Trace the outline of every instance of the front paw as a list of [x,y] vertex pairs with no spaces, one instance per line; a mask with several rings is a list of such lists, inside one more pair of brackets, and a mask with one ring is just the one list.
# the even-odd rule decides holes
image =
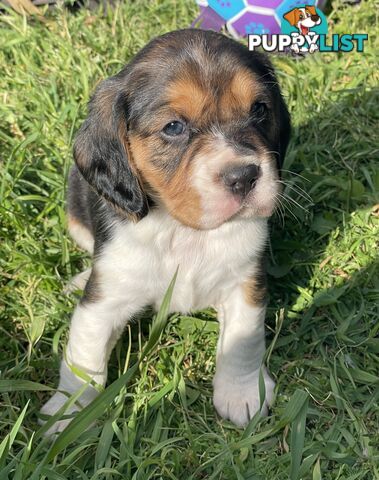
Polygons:
[[231,375],[221,371],[216,373],[213,382],[214,389],[213,402],[218,414],[222,417],[229,420],[239,427],[244,427],[259,410],[263,416],[268,414],[268,408],[272,402],[275,383],[268,374],[265,368],[262,373],[265,383],[266,394],[261,409],[260,408],[261,403],[259,393],[259,369],[246,376]]
[[[53,416],[58,413],[58,412],[68,400],[69,397],[63,394],[64,393],[57,392],[45,403],[41,409],[40,413],[44,416]],[[71,421],[73,418],[66,418],[61,420],[57,420],[47,431],[45,434],[46,436],[50,436],[56,433],[63,431]],[[67,416],[73,414],[78,411],[81,407],[74,405],[67,408],[62,414],[62,416]],[[47,420],[42,419],[38,422],[43,425]]]
[[[62,412],[62,416],[71,416],[92,402],[99,392],[91,385],[87,385],[85,388],[85,384],[80,378],[76,377],[64,360],[61,365],[59,389],[45,404],[41,410],[41,414],[45,416],[54,416],[59,412],[66,403],[68,403],[66,409]],[[67,426],[71,422],[72,418],[66,418],[61,420],[57,420],[49,429],[46,433],[47,436],[63,431]],[[70,403],[69,399],[73,395],[77,396],[74,404],[74,398]],[[40,420],[40,424],[44,424],[46,420]],[[63,392],[67,392],[67,394],[61,393]]]

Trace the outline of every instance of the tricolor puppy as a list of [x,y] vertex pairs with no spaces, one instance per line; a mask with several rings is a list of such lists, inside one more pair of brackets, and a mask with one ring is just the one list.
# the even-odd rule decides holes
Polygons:
[[[274,383],[262,365],[265,348],[265,293],[262,260],[268,236],[267,222],[275,207],[280,190],[279,173],[290,135],[290,119],[271,65],[266,57],[220,34],[207,31],[189,29],[169,33],[153,40],[117,75],[100,83],[90,102],[88,117],[78,132],[74,149],[75,165],[70,174],[68,202],[69,229],[77,243],[93,254],[93,267],[82,298],[73,315],[65,357],[61,363],[59,390],[43,408],[43,413],[54,414],[68,398],[62,392],[73,393],[84,384],[73,372],[80,370],[102,386],[106,382],[108,357],[125,326],[149,304],[158,308],[178,265],[179,269],[171,304],[171,311],[189,312],[213,305],[217,309],[220,328],[214,389],[214,404],[219,414],[242,427],[260,408],[258,381],[261,366],[266,386],[266,395],[262,409],[263,414],[272,400]],[[81,406],[88,404],[98,392],[90,385],[79,400]],[[63,430],[66,420],[56,424],[52,431]]]

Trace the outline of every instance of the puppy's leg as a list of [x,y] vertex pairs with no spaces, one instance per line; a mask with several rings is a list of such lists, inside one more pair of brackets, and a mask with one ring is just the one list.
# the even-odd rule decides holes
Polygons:
[[[48,415],[54,415],[63,405],[67,401],[69,396],[77,391],[91,378],[94,383],[104,386],[107,378],[107,363],[111,352],[125,325],[130,318],[143,308],[143,304],[138,304],[135,298],[112,298],[102,297],[101,292],[96,290],[94,277],[96,269],[92,273],[82,301],[76,308],[72,318],[69,335],[69,339],[64,357],[61,363],[60,376],[58,391],[42,408],[41,413]],[[64,414],[69,414],[86,406],[97,396],[98,390],[89,384],[84,392],[79,398],[77,403]],[[48,434],[63,430],[71,420],[66,419],[57,422],[50,430]],[[74,370],[79,373],[80,377],[74,374]]]
[[265,306],[251,305],[246,297],[246,293],[242,287],[238,287],[223,304],[219,310],[220,332],[217,351],[216,373],[214,379],[214,395],[213,399],[216,410],[222,417],[230,420],[238,426],[245,426],[260,408],[259,383],[259,377],[261,366],[265,385],[266,395],[262,407],[261,413],[265,415],[273,397],[274,383],[262,365],[263,358],[265,351],[265,339],[264,328]]

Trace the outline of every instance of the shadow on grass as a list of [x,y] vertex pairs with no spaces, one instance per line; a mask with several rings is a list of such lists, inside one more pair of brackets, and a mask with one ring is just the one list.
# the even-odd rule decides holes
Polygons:
[[[379,88],[368,92],[363,88],[342,92],[340,102],[323,105],[321,111],[311,116],[307,123],[294,127],[293,141],[284,168],[284,180],[287,184],[286,191],[292,199],[287,202],[288,207],[284,225],[281,225],[281,219],[278,215],[272,222],[272,253],[268,270],[269,274],[276,279],[272,281],[274,294],[284,295],[281,302],[288,303],[292,286],[307,288],[314,274],[314,267],[326,259],[322,257],[331,243],[336,242],[338,236],[352,219],[356,212],[372,209],[379,200],[379,179],[376,166],[377,142],[375,125],[378,117],[376,106],[379,99]],[[295,277],[290,274],[295,268]]]
[[[272,252],[268,270],[271,297],[267,322],[270,330],[269,341],[275,341],[269,367],[278,380],[278,410],[282,405],[281,392],[286,395],[297,388],[305,389],[312,399],[306,423],[312,434],[321,438],[332,438],[339,443],[331,447],[329,452],[320,445],[321,459],[348,465],[363,463],[372,457],[374,442],[369,433],[375,431],[378,376],[376,366],[379,343],[377,338],[379,311],[379,264],[375,247],[378,233],[378,200],[379,182],[376,163],[377,148],[376,133],[378,90],[365,91],[363,87],[341,93],[341,101],[326,105],[306,123],[294,129],[294,136],[287,169],[298,175],[285,172],[285,180],[294,182],[312,196],[312,202],[308,202],[307,211],[292,203],[292,207],[298,222],[288,214],[283,227],[277,217],[272,224]],[[303,208],[304,202],[303,193],[290,188],[291,195]],[[360,427],[349,427],[349,433],[340,433],[350,422],[356,422]],[[349,434],[354,435],[354,442],[347,439]]]

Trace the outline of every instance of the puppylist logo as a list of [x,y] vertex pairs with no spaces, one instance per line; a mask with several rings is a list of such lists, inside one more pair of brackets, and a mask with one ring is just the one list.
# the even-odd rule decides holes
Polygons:
[[286,12],[283,16],[281,24],[281,34],[250,34],[248,37],[249,50],[253,51],[258,47],[262,47],[265,51],[270,52],[276,51],[283,52],[290,48],[295,54],[306,53],[314,53],[315,51],[326,52],[350,52],[355,49],[359,52],[364,52],[364,43],[368,38],[368,34],[333,34],[329,42],[327,38],[328,29],[327,20],[322,11],[313,5],[302,5]]

